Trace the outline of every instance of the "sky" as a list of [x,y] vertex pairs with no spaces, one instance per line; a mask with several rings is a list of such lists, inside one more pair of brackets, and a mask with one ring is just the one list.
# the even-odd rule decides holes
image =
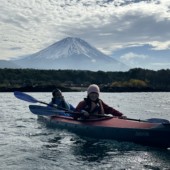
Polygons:
[[35,53],[66,37],[77,37],[84,40],[104,53],[132,67],[138,67],[155,70],[162,69],[170,69],[170,0],[0,0],[0,59],[7,60],[21,56]]

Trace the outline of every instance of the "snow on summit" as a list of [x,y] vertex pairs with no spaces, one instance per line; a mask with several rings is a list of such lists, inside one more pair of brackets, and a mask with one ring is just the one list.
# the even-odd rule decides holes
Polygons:
[[[65,58],[69,57],[69,56],[77,54],[78,55],[84,54],[87,57],[92,60],[97,60],[95,59],[103,58],[99,55],[104,55],[104,54],[100,52],[95,48],[93,47],[83,40],[79,38],[75,38],[69,37],[60,41],[39,52],[39,57],[44,58],[52,59]],[[106,57],[106,56],[104,57],[109,58],[108,56]]]
[[93,48],[89,46],[91,45],[89,45],[84,41],[78,38],[73,38],[70,37],[66,38],[52,45],[45,50],[49,51],[50,50],[54,55],[47,58],[60,58],[67,57],[74,54],[87,54],[87,55],[90,59],[90,56],[88,56],[89,51],[89,47],[91,48]]
[[127,67],[123,64],[104,54],[80,38],[69,37],[64,39],[63,39],[42,50],[34,54],[23,57],[21,57],[15,60],[15,63],[25,68],[47,69],[65,69],[84,70],[91,70],[96,71],[100,70],[107,71],[112,71],[127,70]]

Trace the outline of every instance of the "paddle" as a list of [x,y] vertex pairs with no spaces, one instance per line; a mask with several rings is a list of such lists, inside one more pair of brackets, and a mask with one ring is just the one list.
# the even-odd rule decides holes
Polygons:
[[[74,117],[75,115],[79,117],[82,117],[82,113],[76,112],[72,112],[68,111],[58,110],[54,108],[42,106],[36,105],[29,105],[29,108],[32,113],[36,115],[43,116],[54,116],[59,115],[67,117]],[[98,115],[95,117],[102,118],[111,118],[114,116],[102,115]]]
[[41,101],[40,101],[29,95],[25,93],[19,91],[15,91],[14,94],[15,97],[22,100],[33,103],[39,103],[44,104],[51,107],[58,109],[59,109],[66,111],[70,111],[66,109],[58,106],[56,105],[51,104]]
[[60,115],[70,117],[70,112],[65,111],[56,109],[56,108],[42,106],[36,105],[29,105],[29,108],[32,113],[37,115],[44,116],[53,116]]
[[[56,105],[49,104],[45,102],[41,101],[40,101],[29,95],[25,93],[17,91],[15,91],[14,94],[15,97],[22,100],[33,103],[39,103],[44,104],[53,108],[62,110],[73,115],[81,116],[83,114],[79,112],[74,112],[58,106]],[[128,120],[138,121],[156,123],[169,123],[169,121],[165,119],[154,118],[146,120],[135,119],[129,118],[124,118]],[[108,115],[97,115],[100,117],[111,117]],[[50,114],[47,116],[52,116],[55,114],[51,115]]]
[[[43,116],[53,116],[60,115],[66,117],[73,117],[70,115],[70,111],[68,115],[67,111],[58,110],[54,108],[42,106],[36,105],[29,105],[29,108],[32,113],[36,115]],[[157,118],[153,119],[150,120],[154,121],[153,123],[161,123],[165,126],[169,127],[170,125],[169,121],[162,119],[161,122],[160,121],[160,119],[156,119]],[[102,116],[106,119],[113,118],[113,116],[109,117],[107,114],[106,116]],[[143,121],[139,120],[137,120],[135,119],[136,120],[134,121],[149,122],[144,120]],[[95,120],[93,119],[81,119],[84,120]],[[100,118],[102,118],[101,115]],[[131,119],[129,119],[127,120],[131,120]],[[133,120],[134,120],[133,118],[132,121]],[[164,122],[162,121],[164,120]],[[98,121],[98,118],[97,119]]]

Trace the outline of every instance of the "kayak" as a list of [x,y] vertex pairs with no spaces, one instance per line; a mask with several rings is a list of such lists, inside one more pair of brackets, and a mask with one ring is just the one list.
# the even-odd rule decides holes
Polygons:
[[82,119],[74,120],[73,116],[65,111],[52,108],[45,107],[34,105],[30,105],[29,108],[32,113],[38,115],[38,119],[48,124],[49,125],[54,126],[58,128],[66,129],[79,135],[84,136],[100,139],[107,139],[112,140],[132,142],[140,144],[145,145],[164,148],[170,148],[170,124],[168,120],[164,122],[150,122],[142,120],[132,119],[121,119],[117,117],[109,117],[109,116],[91,119]]
[[[29,108],[32,113],[38,115],[39,120],[42,120],[48,124],[53,125],[59,128],[63,128],[78,134],[81,135],[101,139],[110,139],[120,141],[125,141],[132,142],[145,145],[154,146],[164,148],[170,148],[170,124],[169,120],[163,119],[153,118],[146,120],[140,120],[128,118],[124,119],[116,118],[118,117],[113,117],[105,116],[93,119],[82,119],[74,120],[75,112],[65,109],[55,105],[55,106],[39,100],[27,94],[15,90],[14,95],[18,99],[33,103],[38,103],[46,105],[47,107],[35,105],[30,105]],[[76,114],[81,116],[81,113],[76,113]]]

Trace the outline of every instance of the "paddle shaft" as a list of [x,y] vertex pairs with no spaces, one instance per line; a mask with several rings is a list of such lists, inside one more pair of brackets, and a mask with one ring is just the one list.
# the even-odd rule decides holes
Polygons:
[[38,101],[39,103],[44,104],[51,107],[58,109],[63,110],[67,112],[73,112],[69,110],[59,106],[47,103],[42,101]]

